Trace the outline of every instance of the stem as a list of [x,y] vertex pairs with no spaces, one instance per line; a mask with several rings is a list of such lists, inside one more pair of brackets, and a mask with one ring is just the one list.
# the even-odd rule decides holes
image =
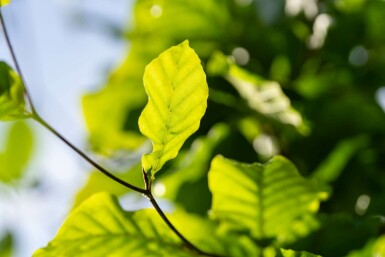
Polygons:
[[162,210],[159,206],[152,194],[149,190],[147,196],[148,197],[151,203],[157,212],[170,229],[182,240],[185,246],[191,250],[192,250],[201,255],[212,257],[221,257],[220,255],[212,254],[201,250],[194,245],[180,233],[170,221]]
[[51,126],[37,114],[36,113],[33,115],[33,119],[39,123],[44,127],[47,129],[60,139],[77,153],[84,159],[87,161],[99,171],[111,179],[124,186],[137,192],[147,195],[147,190],[137,187],[117,177],[107,170],[94,161],[86,154],[79,149],[63,136]]
[[22,83],[25,91],[25,95],[27,99],[32,112],[32,114],[36,113],[36,110],[32,101],[30,93],[25,80],[21,69],[11,42],[6,26],[5,21],[4,21],[1,8],[0,9],[0,22],[2,29],[6,42],[8,48],[10,53],[17,72],[18,73]]

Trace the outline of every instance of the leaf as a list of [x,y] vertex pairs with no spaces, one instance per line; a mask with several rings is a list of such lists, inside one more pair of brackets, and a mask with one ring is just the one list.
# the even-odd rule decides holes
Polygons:
[[277,257],[321,257],[320,255],[316,255],[311,253],[305,252],[304,251],[298,252],[292,250],[280,249],[279,254],[278,252]]
[[0,120],[7,121],[28,118],[32,115],[25,110],[24,91],[23,86],[19,76],[4,62],[0,62]]
[[[178,206],[189,212],[206,215],[211,205],[211,195],[207,187],[207,174],[212,158],[222,149],[221,147],[230,134],[230,129],[228,125],[223,123],[217,123],[214,127],[210,129],[207,135],[199,137],[192,142],[190,149],[180,152],[175,160],[164,172],[157,181],[154,187],[156,196],[163,197],[174,202]],[[201,197],[196,197],[198,195]]]
[[[302,177],[292,163],[283,157],[279,156],[273,158],[272,160],[265,164],[256,163],[252,164],[245,164],[227,159],[221,156],[218,156],[213,159],[209,173],[209,187],[213,195],[212,212],[213,218],[220,221],[225,228],[232,231],[236,231],[249,234],[254,238],[258,240],[266,240],[275,239],[281,242],[285,242],[287,234],[291,235],[294,229],[293,226],[302,220],[308,215],[317,211],[321,198],[324,197],[311,183]],[[304,227],[305,231],[302,235],[309,233],[308,228]]]
[[[120,196],[129,192],[127,188],[123,187],[112,180],[108,179],[105,175],[98,171],[93,171],[90,175],[85,185],[77,194],[74,201],[74,207],[78,206],[81,203],[92,195],[99,192],[108,192],[116,196]],[[128,181],[135,186],[143,188],[143,176],[141,170],[141,163],[139,162],[133,166],[126,171],[121,173],[117,173],[116,175],[123,180]]]
[[0,0],[0,7],[7,5],[12,1],[10,0]]
[[[106,193],[100,193],[91,197],[71,213],[53,240],[44,248],[38,250],[34,253],[33,257],[85,256],[100,257],[108,256],[123,257],[127,256],[134,257],[157,257],[161,256],[192,257],[197,255],[183,245],[179,239],[165,224],[155,210],[149,209],[133,212],[125,212],[119,205],[116,198]],[[215,227],[209,220],[204,220],[196,216],[181,213],[172,216],[171,220],[176,227],[186,227],[186,237],[206,251],[223,253],[228,252],[234,254],[233,256],[252,256],[251,254],[256,252],[256,248],[251,245],[247,238],[240,237],[239,243],[230,244],[229,240],[236,241],[231,236],[222,240],[213,235]]]
[[0,153],[0,181],[5,183],[9,183],[18,180],[22,177],[28,163],[31,157],[32,152],[33,148],[33,135],[30,127],[24,122],[18,122],[13,124],[10,128],[9,133],[4,152]]
[[328,183],[334,182],[339,176],[346,166],[352,157],[360,150],[368,146],[369,142],[369,138],[365,135],[361,135],[351,138],[345,139],[338,143],[335,148],[331,151],[327,157],[319,166],[313,173],[312,177],[317,179],[323,182]]
[[182,160],[172,167],[165,177],[162,177],[160,183],[164,184],[166,191],[164,196],[169,199],[175,200],[180,189],[184,185],[188,183],[193,183],[206,176],[215,148],[230,134],[229,127],[225,124],[216,124],[209,132],[206,136],[197,138],[192,144],[191,148],[182,159]]
[[0,257],[9,257],[13,256],[13,238],[11,234],[10,233],[6,233],[5,235],[0,238]]
[[346,256],[348,257],[366,257],[370,256],[377,257],[381,257],[385,256],[385,236],[378,237],[380,238],[370,240],[363,249],[353,251]]
[[284,93],[278,82],[266,80],[248,71],[241,68],[235,64],[233,59],[222,54],[223,53],[215,52],[211,58],[207,66],[208,74],[222,76],[231,83],[238,92],[242,98],[246,100],[249,107],[255,111],[267,117],[280,122],[284,124],[288,124],[296,127],[298,131],[304,134],[307,134],[309,129],[304,123],[301,114],[292,107],[290,100]]
[[149,64],[146,68],[144,76],[144,87],[149,97],[149,101],[143,111],[139,118],[139,125],[140,131],[152,141],[153,147],[152,153],[143,155],[142,162],[144,170],[153,177],[155,173],[161,169],[165,162],[175,157],[186,139],[198,129],[200,121],[205,112],[207,106],[208,88],[206,81],[206,77],[199,59],[194,50],[189,47],[187,40],[177,46],[172,47],[163,53]]

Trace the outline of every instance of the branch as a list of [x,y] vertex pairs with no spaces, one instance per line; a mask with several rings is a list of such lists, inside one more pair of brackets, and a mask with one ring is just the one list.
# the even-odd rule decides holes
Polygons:
[[152,194],[150,190],[147,195],[151,203],[157,212],[170,229],[180,238],[186,247],[195,252],[199,254],[204,256],[215,257],[222,257],[222,256],[205,252],[194,245],[180,233],[170,221],[165,214],[161,209]]

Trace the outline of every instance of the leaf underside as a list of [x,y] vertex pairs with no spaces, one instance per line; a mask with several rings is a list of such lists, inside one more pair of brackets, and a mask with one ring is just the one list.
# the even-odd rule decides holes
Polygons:
[[186,139],[198,129],[201,119],[205,112],[207,106],[208,88],[206,81],[206,77],[199,59],[194,50],[189,47],[187,40],[177,46],[172,47],[164,52],[157,58],[152,61],[146,68],[144,76],[144,84],[149,100],[139,119],[139,125],[140,131],[152,141],[153,147],[152,152],[143,156],[142,161],[143,167],[146,172],[150,172],[152,176],[161,169],[165,162],[175,157],[182,146]]
[[250,235],[258,240],[277,238],[281,241],[287,240],[285,237],[295,232],[295,226],[302,226],[300,231],[303,235],[309,228],[306,227],[306,221],[310,219],[309,215],[317,210],[322,194],[308,181],[302,178],[292,163],[283,157],[279,156],[275,157],[265,165],[257,163],[251,164],[247,164],[241,163],[227,159],[221,156],[216,156],[212,162],[209,174],[209,186],[213,195],[212,214],[214,218],[220,220],[227,229],[234,231],[250,233]]

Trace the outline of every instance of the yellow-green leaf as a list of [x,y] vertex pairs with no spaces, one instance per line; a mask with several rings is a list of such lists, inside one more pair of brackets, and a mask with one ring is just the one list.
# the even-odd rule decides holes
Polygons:
[[6,144],[4,151],[0,153],[0,182],[8,183],[16,181],[21,178],[26,168],[31,156],[33,148],[33,134],[30,127],[24,122],[15,122],[10,128]]
[[22,83],[18,74],[11,69],[6,63],[0,61],[0,120],[7,121],[21,119],[30,117],[30,113],[25,110],[24,91]]
[[275,81],[269,81],[236,65],[233,59],[219,52],[215,52],[212,56],[207,66],[208,74],[224,76],[222,77],[229,81],[238,92],[241,97],[247,102],[249,108],[271,119],[279,121],[281,123],[294,126],[300,133],[307,134],[309,129],[304,122],[300,113],[292,107],[290,100],[283,91],[279,83]]
[[201,65],[200,60],[194,50],[189,47],[188,41],[185,41],[179,45],[172,47],[164,52],[146,67],[144,77],[144,86],[149,98],[149,100],[139,119],[139,125],[140,131],[152,141],[153,147],[152,153],[146,154],[142,157],[142,162],[144,170],[152,175],[159,171],[166,161],[174,158],[187,138],[197,130],[201,119],[205,112],[207,106],[208,88],[205,74]]
[[255,163],[251,164],[242,163],[227,159],[221,156],[216,156],[212,162],[209,174],[209,187],[213,195],[212,212],[213,217],[221,222],[226,229],[233,231],[243,232],[250,235],[258,240],[276,239],[280,242],[285,242],[293,240],[293,234],[300,236],[306,235],[314,226],[307,221],[308,215],[317,211],[320,201],[324,196],[313,184],[302,177],[292,163],[283,157],[279,156],[275,157],[266,164]]
[[[115,196],[105,193],[98,193],[88,199],[72,212],[62,226],[54,239],[45,247],[36,251],[33,257],[65,257],[69,256],[84,257],[103,257],[107,256],[122,257],[166,257],[170,256],[181,257],[193,257],[198,255],[186,247],[182,242],[165,223],[154,209],[146,209],[134,212],[127,212],[122,209]],[[221,256],[231,256],[235,257],[248,256],[257,256],[258,249],[247,236],[221,235],[216,232],[216,223],[206,219],[182,212],[178,212],[167,216],[178,229],[183,229],[183,234],[195,245],[207,252],[216,253]]]
[[12,1],[10,0],[0,0],[0,7],[7,5]]

